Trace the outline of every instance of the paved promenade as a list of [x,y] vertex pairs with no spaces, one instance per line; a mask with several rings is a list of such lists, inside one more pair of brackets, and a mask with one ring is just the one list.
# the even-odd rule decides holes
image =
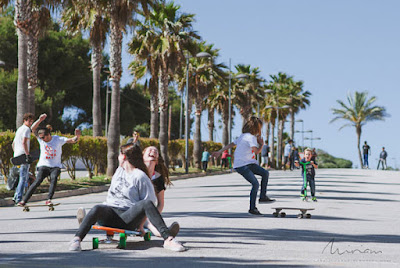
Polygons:
[[[101,245],[99,250],[91,250],[91,241],[93,236],[102,236],[100,232],[91,231],[82,243],[84,252],[68,252],[68,245],[78,226],[75,216],[77,208],[82,206],[88,209],[105,200],[106,192],[57,199],[61,204],[52,213],[45,207],[33,207],[30,212],[23,212],[19,207],[0,207],[0,267],[220,267],[229,266],[254,267],[400,267],[400,202],[400,172],[367,170],[318,170],[316,179],[318,203],[302,202],[299,197],[301,184],[300,171],[271,171],[268,192],[269,196],[278,200],[274,204],[257,204],[264,217],[250,216],[248,211],[250,185],[237,173],[174,181],[174,186],[167,189],[164,215],[167,225],[178,220],[182,229],[177,238],[189,249],[181,254],[162,249],[162,239],[153,237],[152,241],[146,243],[139,238],[129,237],[126,250],[115,249],[115,245]],[[286,218],[273,218],[271,206],[290,206],[315,208],[310,219],[298,219],[295,211],[289,211]]]

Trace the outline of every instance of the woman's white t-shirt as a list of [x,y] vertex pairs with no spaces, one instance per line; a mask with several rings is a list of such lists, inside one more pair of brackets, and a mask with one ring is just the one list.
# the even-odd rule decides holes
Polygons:
[[133,206],[138,202],[142,200],[150,200],[156,205],[157,199],[155,193],[154,187],[149,177],[141,170],[137,168],[130,173],[126,172],[124,168],[118,166],[118,168],[113,176],[109,190],[107,196],[105,204],[111,206],[120,208],[126,210]]
[[235,152],[234,153],[234,163],[233,168],[237,168],[248,165],[249,164],[258,164],[255,153],[252,149],[252,147],[258,147],[257,138],[253,135],[249,133],[242,133],[240,137],[233,142],[237,145]]
[[53,138],[50,140],[52,141],[46,142],[39,138],[36,139],[38,140],[40,147],[40,154],[39,161],[37,165],[38,167],[42,166],[51,167],[57,167],[62,168],[61,156],[62,154],[62,146],[67,142],[68,138],[55,135],[51,137]]

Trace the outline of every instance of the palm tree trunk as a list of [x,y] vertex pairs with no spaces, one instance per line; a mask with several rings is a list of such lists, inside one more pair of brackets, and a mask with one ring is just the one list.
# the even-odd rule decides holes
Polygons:
[[93,101],[92,106],[93,128],[93,135],[94,137],[98,136],[102,136],[101,111],[100,83],[102,63],[102,48],[100,43],[92,45],[92,55],[91,60],[93,76]]
[[213,108],[209,108],[208,111],[208,127],[209,141],[213,141],[214,136],[213,135],[215,126],[215,122],[214,113],[215,109]]
[[194,161],[194,165],[199,169],[201,169],[201,120],[202,104],[202,100],[198,95],[195,100],[195,105],[196,109],[195,116],[195,125],[194,142],[193,157]]
[[283,140],[284,122],[285,122],[284,120],[280,120],[278,126],[279,143],[278,152],[279,157],[278,162],[278,167],[281,168],[281,165],[283,153]]
[[360,146],[361,133],[362,131],[361,126],[356,126],[357,140],[357,147],[360,164],[360,167],[363,168],[363,162]]
[[28,44],[27,53],[28,57],[27,62],[28,89],[28,100],[27,100],[29,108],[29,112],[33,114],[35,114],[35,90],[37,86],[38,82],[38,55],[39,51],[38,46],[38,39],[37,35],[33,34],[31,34],[28,38]]
[[155,86],[159,86],[159,83],[154,83],[155,79],[156,78],[151,78],[149,84],[149,90],[151,95],[150,100],[150,109],[151,113],[150,122],[150,138],[158,138],[158,134],[159,130],[158,126],[159,122],[159,110],[158,97],[158,93],[160,89]]
[[294,140],[295,130],[295,115],[292,108],[290,109],[291,125],[291,134],[290,138]]
[[164,160],[167,167],[169,167],[168,150],[168,80],[167,67],[164,60],[160,67],[159,80],[159,92],[158,99],[159,97],[160,117],[160,129],[159,134],[160,152]]
[[27,68],[27,62],[28,56],[27,51],[28,37],[26,33],[26,29],[29,17],[28,11],[31,5],[30,1],[20,0],[15,1],[15,16],[14,21],[17,28],[18,42],[18,72],[17,93],[16,102],[17,106],[16,125],[16,129],[23,124],[23,115],[29,111],[28,100],[27,102],[28,91]]
[[[272,122],[271,120],[271,165],[272,165],[276,168],[277,168],[276,164],[278,163],[274,162],[275,161],[276,152],[275,147],[275,126],[276,124],[274,119]],[[272,163],[276,163],[274,164]]]
[[111,77],[113,78],[112,89],[111,106],[110,119],[107,144],[108,149],[107,154],[107,176],[112,177],[118,166],[118,159],[120,139],[120,80],[122,73],[122,42],[123,34],[118,22],[118,12],[115,6],[115,3],[111,3],[111,12],[110,35],[110,67]]

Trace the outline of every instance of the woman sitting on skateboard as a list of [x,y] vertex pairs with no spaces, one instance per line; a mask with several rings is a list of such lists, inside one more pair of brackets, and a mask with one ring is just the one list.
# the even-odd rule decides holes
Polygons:
[[63,137],[55,135],[51,136],[51,126],[47,124],[46,128],[41,128],[36,132],[41,122],[45,120],[47,116],[46,114],[42,114],[37,121],[33,124],[31,128],[37,139],[40,147],[40,155],[37,167],[38,172],[37,173],[36,180],[30,186],[23,198],[22,201],[17,204],[19,206],[25,206],[38,186],[41,184],[46,177],[50,176],[50,184],[48,198],[45,205],[53,206],[52,200],[56,187],[58,177],[60,174],[62,166],[61,158],[62,152],[62,146],[66,143],[76,143],[81,135],[80,130],[76,129],[75,132],[75,137],[71,138]]
[[120,153],[118,157],[119,165],[112,179],[105,203],[94,206],[85,217],[81,207],[78,211],[78,220],[81,224],[69,246],[69,250],[74,251],[81,251],[81,242],[93,225],[97,222],[101,225],[109,227],[132,230],[138,229],[143,233],[145,232],[143,227],[147,217],[152,224],[157,228],[164,240],[164,248],[174,251],[184,251],[185,249],[171,234],[163,219],[154,204],[157,199],[155,194],[153,185],[148,176],[148,171],[143,161],[143,157],[142,152],[139,146],[132,144],[121,145]]
[[[149,175],[154,186],[157,199],[157,208],[161,215],[164,207],[164,196],[166,188],[166,185],[173,185],[169,179],[168,168],[165,166],[163,158],[159,154],[159,152],[157,148],[153,146],[149,146],[143,150],[143,160],[148,169]],[[173,222],[169,228],[171,235],[175,237],[179,231],[180,227],[177,222]],[[148,220],[145,225],[155,236],[161,237],[161,235],[155,227]]]
[[220,150],[212,154],[213,157],[218,157],[224,150],[228,150],[236,145],[237,147],[234,153],[234,163],[233,168],[249,182],[253,185],[250,194],[250,208],[248,212],[253,215],[262,215],[256,207],[256,200],[259,187],[259,183],[255,175],[259,175],[262,177],[261,182],[261,189],[259,203],[272,202],[276,200],[267,197],[266,192],[269,176],[269,172],[263,168],[259,166],[258,162],[256,159],[256,155],[261,152],[263,144],[263,140],[261,136],[262,121],[258,117],[252,116],[245,124],[243,127],[241,136],[232,143],[224,147]]

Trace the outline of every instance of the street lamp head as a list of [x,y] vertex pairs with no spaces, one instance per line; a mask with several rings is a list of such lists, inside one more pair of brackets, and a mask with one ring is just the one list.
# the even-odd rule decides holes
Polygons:
[[263,108],[265,109],[271,109],[276,107],[269,105],[268,105]]
[[213,56],[207,52],[200,52],[196,54],[197,59],[198,58],[202,58],[211,57]]
[[301,119],[297,120],[294,122],[305,122]]
[[278,108],[282,109],[286,109],[291,107],[287,105],[285,105],[283,106]]
[[239,74],[237,75],[233,78],[239,79],[248,78],[248,75],[244,74]]

